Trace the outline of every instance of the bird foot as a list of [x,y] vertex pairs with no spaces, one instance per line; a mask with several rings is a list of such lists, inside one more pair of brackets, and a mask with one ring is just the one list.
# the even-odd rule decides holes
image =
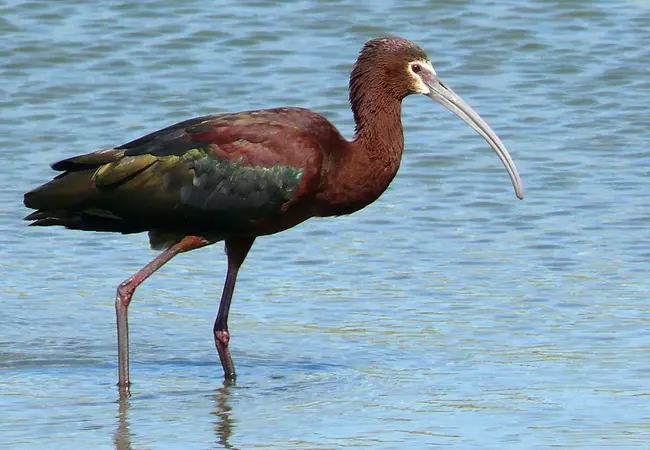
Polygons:
[[236,376],[233,362],[230,354],[229,347],[230,335],[228,330],[214,330],[214,336],[216,348],[223,368],[225,379],[229,381],[235,380]]

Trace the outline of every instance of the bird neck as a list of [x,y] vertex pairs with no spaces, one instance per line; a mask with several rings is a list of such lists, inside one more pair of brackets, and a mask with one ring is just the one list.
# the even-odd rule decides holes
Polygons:
[[379,104],[360,104],[357,110],[353,109],[356,126],[354,142],[358,149],[378,159],[401,159],[404,145],[403,129],[401,119],[401,102],[396,100],[390,102],[386,101]]
[[403,148],[403,131],[401,121],[401,101],[407,94],[402,85],[394,77],[389,75],[387,61],[372,52],[360,54],[352,70],[349,83],[349,99],[355,122],[355,142],[362,143],[367,150],[374,149],[381,151],[391,150],[401,152]]
[[352,104],[356,125],[355,139],[343,146],[345,150],[341,152],[337,151],[332,153],[328,162],[322,192],[317,197],[324,202],[318,204],[318,209],[315,215],[324,216],[347,214],[354,212],[375,201],[386,189],[395,176],[399,168],[404,147],[403,132],[401,121],[401,104],[400,100],[390,101],[373,101],[374,96],[368,96]]
[[353,142],[357,154],[364,159],[368,159],[373,167],[367,169],[376,171],[396,173],[400,163],[404,147],[403,129],[401,119],[401,100],[381,92],[374,92],[367,88],[365,92],[350,96],[356,100],[351,103],[356,125],[355,138]]

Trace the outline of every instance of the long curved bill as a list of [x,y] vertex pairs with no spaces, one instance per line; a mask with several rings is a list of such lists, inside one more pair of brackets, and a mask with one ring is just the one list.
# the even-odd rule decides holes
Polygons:
[[495,151],[505,167],[510,177],[516,195],[519,199],[523,199],[524,195],[522,182],[513,161],[503,143],[486,122],[458,95],[441,81],[434,72],[423,78],[424,82],[429,89],[427,96],[435,100],[454,113],[464,121],[488,142],[491,148]]

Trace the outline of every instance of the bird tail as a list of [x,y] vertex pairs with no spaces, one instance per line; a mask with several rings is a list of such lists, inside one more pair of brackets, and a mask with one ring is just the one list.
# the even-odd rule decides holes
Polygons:
[[122,159],[123,152],[115,149],[110,149],[66,159],[53,164],[52,168],[63,172],[50,181],[24,194],[24,206],[37,210],[26,216],[25,220],[32,221],[31,226],[63,226],[70,229],[97,231],[112,231],[126,233],[144,231],[134,224],[130,224],[110,211],[101,208],[101,193],[98,189],[95,180],[95,174],[101,166]]
[[71,213],[94,195],[95,188],[92,179],[95,170],[90,169],[76,172],[65,172],[59,175],[52,180],[24,194],[24,203],[26,207],[38,210],[24,218],[35,222],[30,225],[44,226],[55,225],[65,225],[67,221],[71,219]]

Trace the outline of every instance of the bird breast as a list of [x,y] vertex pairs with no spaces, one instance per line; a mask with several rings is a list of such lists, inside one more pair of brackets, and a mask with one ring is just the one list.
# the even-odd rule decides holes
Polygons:
[[357,154],[350,158],[332,159],[325,171],[325,179],[324,188],[317,197],[319,205],[319,216],[330,216],[350,214],[361,209],[377,200],[388,187],[398,171],[401,158],[390,158],[385,154],[381,158],[371,154]]

